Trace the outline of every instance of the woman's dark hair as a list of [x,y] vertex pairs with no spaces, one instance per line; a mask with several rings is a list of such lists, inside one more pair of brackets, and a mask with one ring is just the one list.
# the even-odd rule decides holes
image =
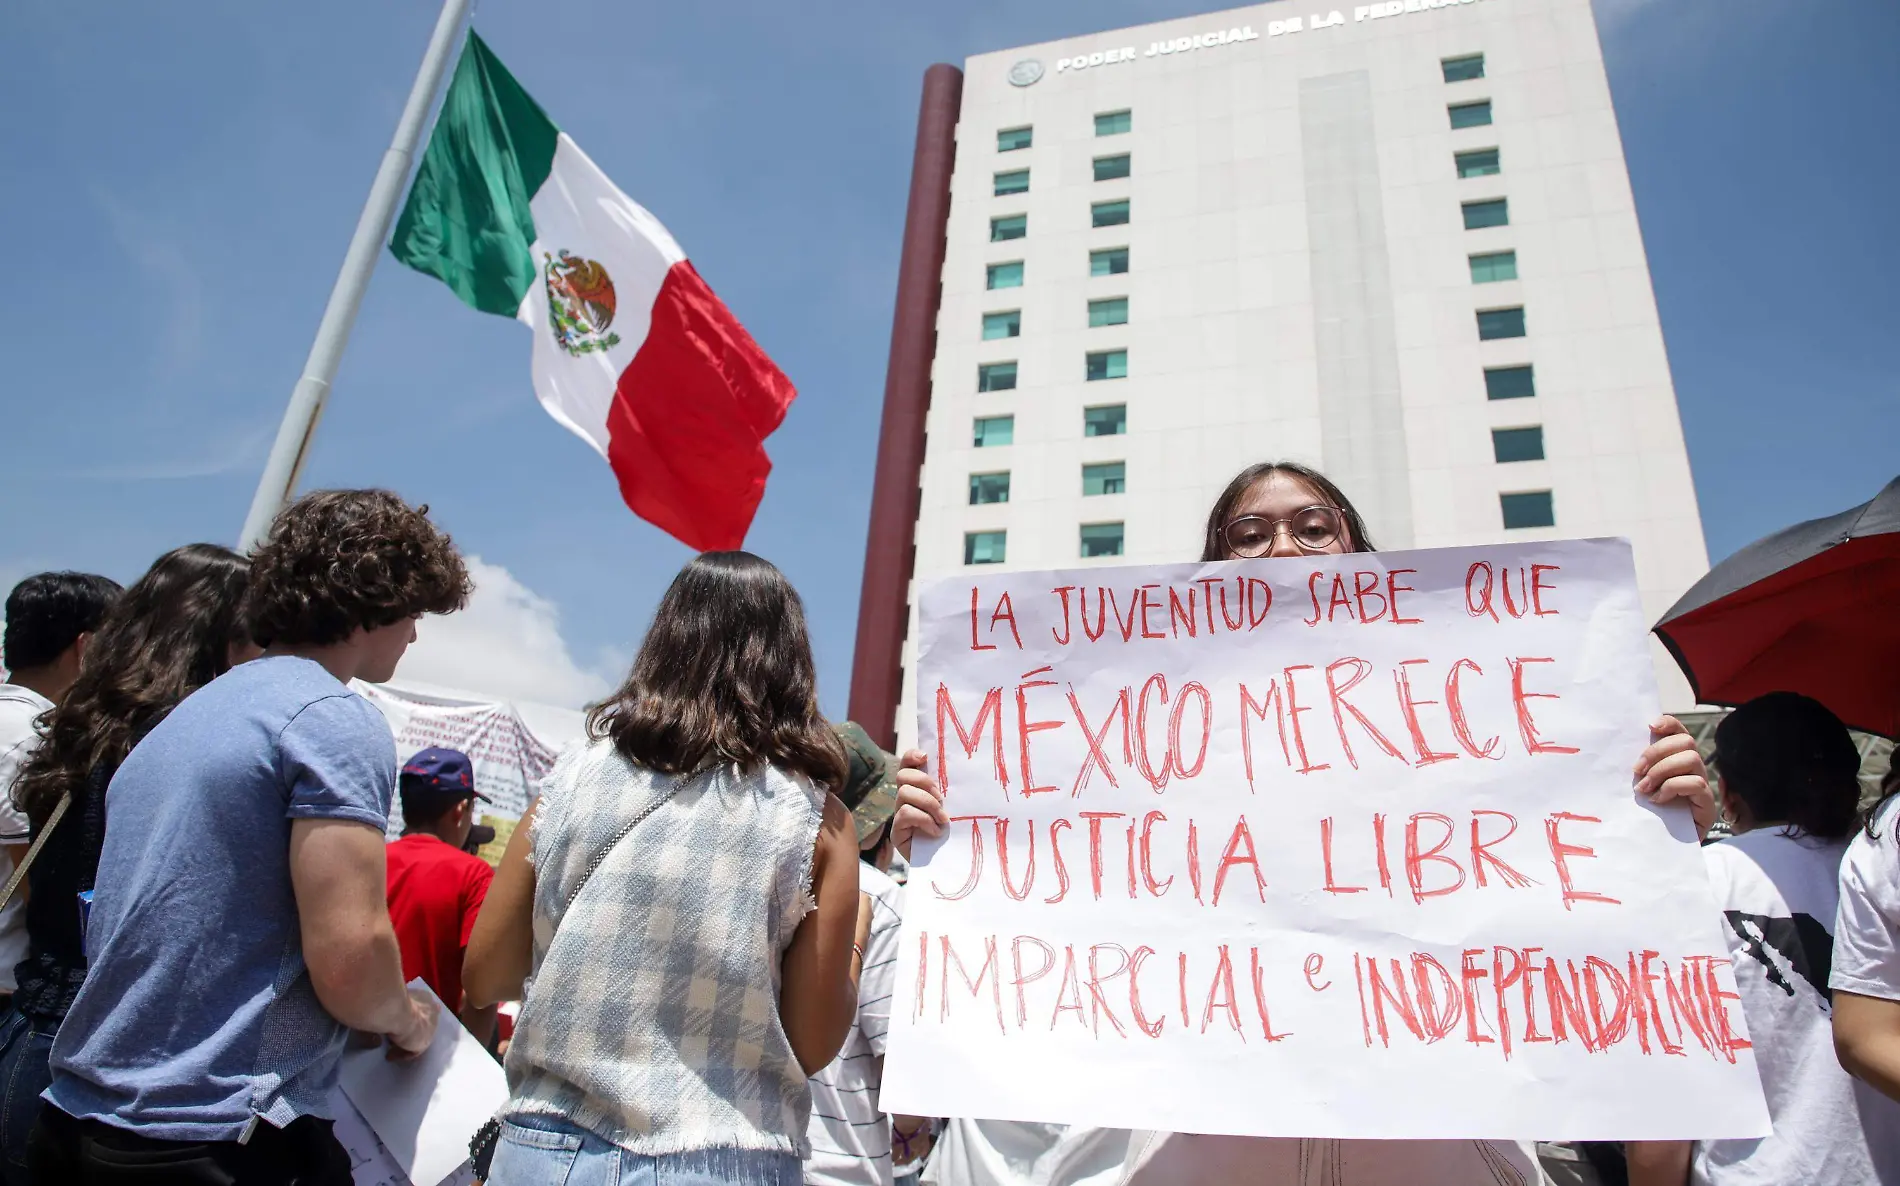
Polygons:
[[79,794],[92,767],[119,764],[141,736],[180,701],[227,669],[232,644],[247,641],[248,631],[242,613],[249,563],[235,552],[213,544],[192,544],[168,552],[118,597],[88,646],[76,681],[61,704],[45,716],[46,737],[26,763],[12,792],[14,802],[39,829],[63,793]]
[[326,490],[305,496],[278,514],[266,541],[253,552],[248,615],[258,645],[328,645],[344,641],[358,628],[375,629],[426,613],[448,613],[463,607],[471,587],[465,566],[450,537],[438,530],[427,517],[427,507],[413,508],[388,490]]
[[733,762],[747,769],[766,764],[802,774],[836,793],[844,786],[847,760],[836,735],[819,711],[814,667],[802,602],[778,568],[746,551],[705,553],[687,564],[668,587],[624,685],[588,713],[589,736],[609,739],[628,759],[659,772],[687,775],[715,762]]
[[81,635],[95,632],[121,590],[117,582],[100,575],[68,571],[38,573],[19,582],[6,597],[4,634],[0,638],[0,657],[11,671],[41,668],[55,662]]
[[1740,798],[1760,825],[1783,824],[1791,830],[1829,840],[1847,838],[1859,826],[1859,753],[1845,724],[1830,710],[1812,698],[1792,692],[1773,692],[1753,699],[1723,718],[1715,731],[1715,761],[1724,793]]
[[1344,494],[1331,480],[1312,468],[1288,461],[1254,463],[1233,478],[1216,501],[1207,521],[1202,558],[1203,563],[1231,559],[1224,537],[1225,528],[1240,502],[1256,483],[1269,476],[1280,475],[1299,481],[1314,490],[1323,502],[1341,512],[1351,537],[1353,552],[1376,552],[1368,535],[1362,518]]

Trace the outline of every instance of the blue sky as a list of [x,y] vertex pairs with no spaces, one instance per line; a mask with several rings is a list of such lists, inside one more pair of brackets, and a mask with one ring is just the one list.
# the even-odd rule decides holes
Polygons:
[[[45,567],[82,567],[130,580],[161,550],[197,539],[231,542],[436,12],[429,0],[330,0],[322,5],[10,1],[0,11],[0,208],[26,268],[0,296],[5,431],[0,433],[0,581]],[[809,602],[826,708],[844,709],[918,84],[925,66],[990,49],[1213,9],[1195,0],[642,4],[485,0],[475,22],[504,61],[612,178],[667,223],[711,283],[800,387],[801,397],[769,446],[777,467],[748,545],[783,566]],[[1772,529],[1868,499],[1900,466],[1900,234],[1892,211],[1900,170],[1892,119],[1900,107],[1900,6],[1889,0],[1598,0],[1599,23],[1661,308],[1711,554],[1718,558]],[[622,509],[607,468],[532,402],[525,329],[475,313],[384,255],[306,472],[306,486],[385,484],[431,507],[481,565],[481,602],[461,621],[432,629],[412,675],[538,699],[578,701],[618,674],[686,550]]]

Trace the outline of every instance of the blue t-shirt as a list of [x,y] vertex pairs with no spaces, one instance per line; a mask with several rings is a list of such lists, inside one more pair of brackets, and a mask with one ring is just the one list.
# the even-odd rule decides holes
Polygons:
[[132,751],[111,781],[107,797],[107,828],[86,938],[90,971],[54,1043],[49,1101],[72,1116],[96,1119],[158,1139],[239,1140],[255,1115],[280,1127],[305,1114],[332,1119],[328,1102],[347,1032],[318,1002],[305,965],[288,855],[292,820],[340,818],[384,830],[397,776],[393,738],[380,712],[311,660],[270,656],[235,668],[187,698]]

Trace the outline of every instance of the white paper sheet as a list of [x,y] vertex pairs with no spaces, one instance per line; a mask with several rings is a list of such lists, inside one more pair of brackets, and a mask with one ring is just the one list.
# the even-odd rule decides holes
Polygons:
[[920,595],[919,732],[955,822],[943,842],[915,850],[883,1100],[892,1112],[1238,1135],[1357,1138],[1673,1139],[1762,1136],[1769,1125],[1714,903],[1686,809],[1655,810],[1633,794],[1631,773],[1659,708],[1630,552],[1623,540],[1591,540],[1429,551],[1038,573],[968,573],[927,586]]
[[334,1135],[349,1155],[354,1186],[413,1186],[410,1180],[345,1093],[338,1087],[332,1096],[331,1106],[335,1114]]
[[[339,1072],[340,1089],[371,1127],[395,1165],[416,1186],[436,1186],[457,1173],[468,1159],[468,1140],[507,1101],[508,1091],[502,1069],[450,1010],[444,1008],[431,1047],[418,1058],[407,1062],[390,1062],[381,1047],[346,1051]],[[367,1181],[382,1186],[383,1179],[372,1177]],[[366,1181],[358,1169],[359,1186]],[[411,987],[424,987],[419,979]]]

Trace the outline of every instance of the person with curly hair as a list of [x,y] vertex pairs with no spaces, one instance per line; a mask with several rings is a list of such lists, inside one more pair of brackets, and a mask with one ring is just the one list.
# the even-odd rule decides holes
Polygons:
[[63,1183],[202,1182],[344,1186],[352,1180],[348,1155],[332,1135],[331,1097],[347,1032],[352,1029],[386,1036],[391,1058],[425,1050],[437,1024],[432,998],[408,992],[385,900],[384,834],[395,787],[394,739],[377,709],[348,689],[350,679],[389,680],[425,613],[450,613],[465,604],[470,582],[455,545],[418,510],[384,490],[316,492],[285,508],[252,558],[243,612],[263,656],[227,671],[184,698],[132,748],[108,784],[105,835],[86,928],[90,967],[51,1048],[52,1085],[28,1146],[32,1180]]
[[184,697],[237,663],[256,656],[240,614],[249,565],[236,552],[211,544],[191,544],[168,553],[112,602],[102,621],[94,622],[86,658],[60,705],[45,717],[45,738],[22,768],[11,792],[24,827],[45,839],[25,883],[22,950],[10,953],[6,973],[18,977],[11,1009],[0,1013],[0,1184],[26,1186],[27,1139],[42,1107],[40,1095],[50,1083],[49,1053],[54,1036],[85,976],[86,962],[77,902],[93,888],[104,833],[106,789],[110,778],[137,740]]

